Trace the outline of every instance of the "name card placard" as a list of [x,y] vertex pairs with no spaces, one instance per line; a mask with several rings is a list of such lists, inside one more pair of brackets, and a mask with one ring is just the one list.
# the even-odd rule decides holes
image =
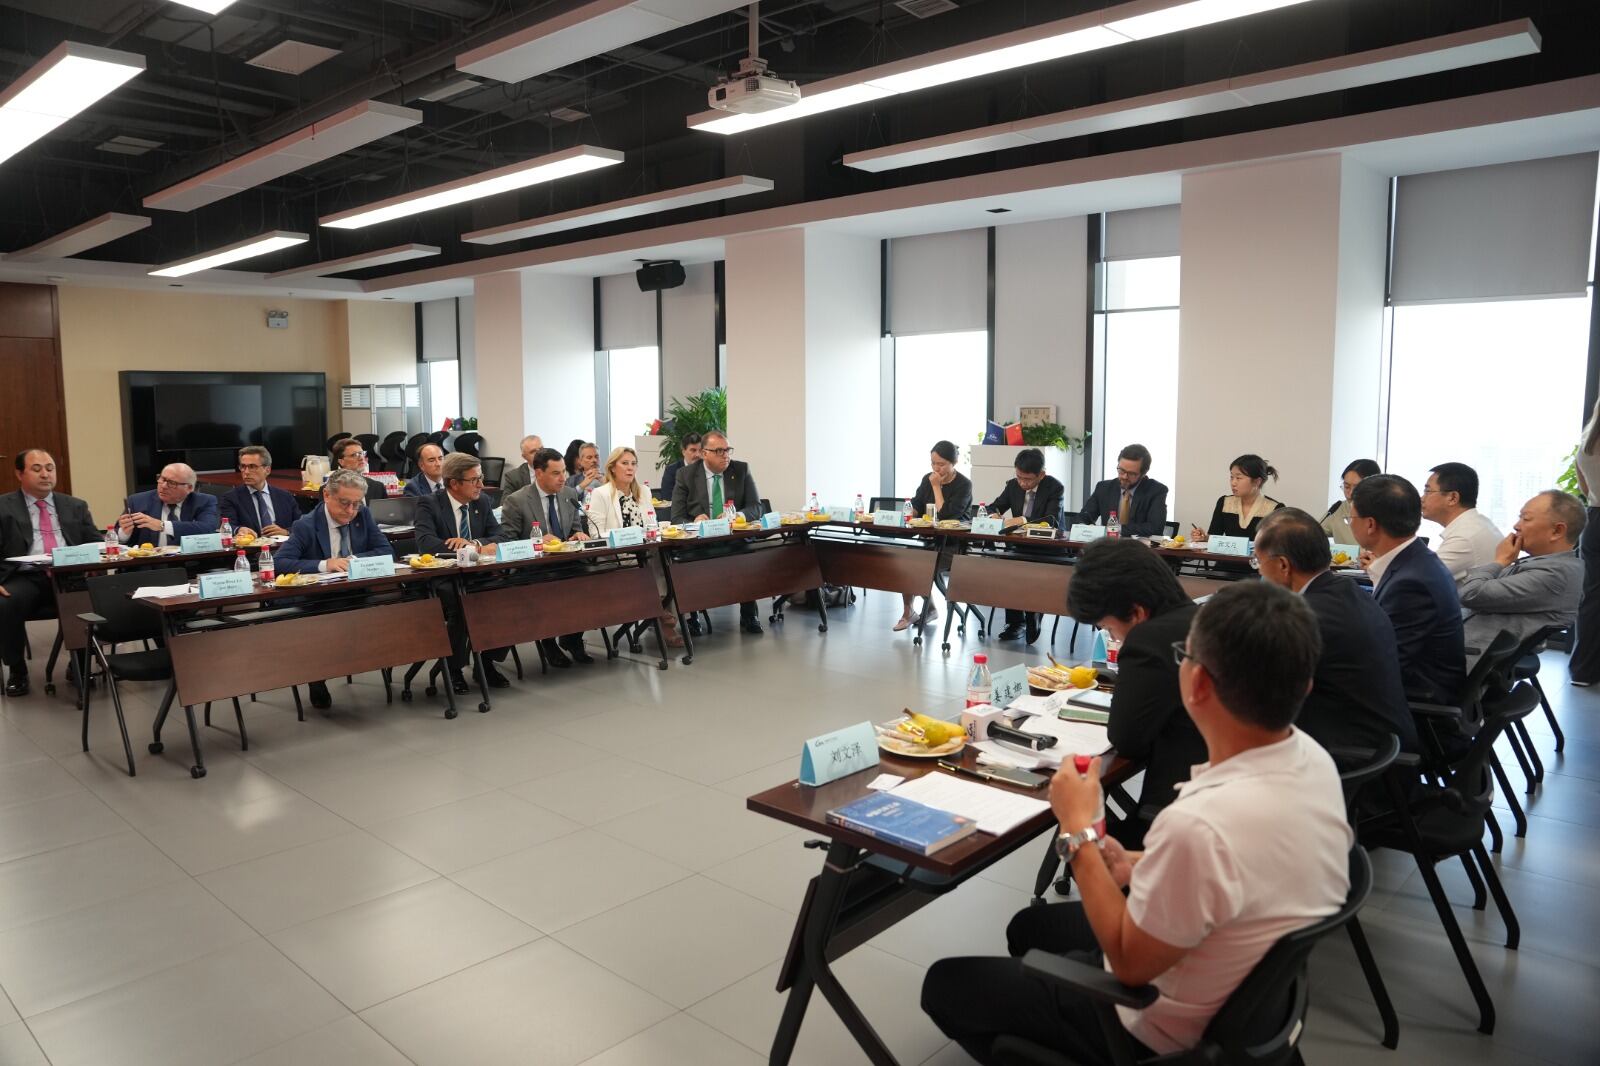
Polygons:
[[763,530],[769,530],[781,528],[783,515],[779,512],[769,512],[762,515],[760,526]]
[[1246,557],[1251,554],[1251,542],[1249,538],[1236,536],[1211,536],[1205,543],[1207,550],[1214,554]]
[[185,554],[191,554],[222,551],[223,547],[220,533],[186,535],[180,538],[180,553]]
[[503,507],[495,507],[492,512],[496,522],[498,523],[503,522]]
[[850,506],[828,506],[826,510],[829,521],[849,523],[855,523],[857,519],[854,508]]
[[391,555],[381,555],[368,557],[352,556],[349,561],[348,577],[352,580],[357,580],[395,576],[395,561]]
[[53,566],[67,566],[99,563],[102,558],[100,545],[93,542],[75,545],[63,545],[54,547],[51,554],[51,562]]
[[992,682],[991,705],[998,708],[1008,707],[1017,697],[1028,691],[1027,668],[1024,663],[992,673]]
[[879,757],[874,728],[870,721],[864,721],[847,728],[808,740],[803,750],[798,783],[813,786],[821,785],[877,765]]
[[978,534],[1000,535],[1004,527],[1002,519],[991,516],[977,516],[972,519],[971,526],[971,532]]
[[1358,545],[1350,544],[1341,544],[1333,542],[1330,537],[1330,552],[1332,556],[1337,556],[1342,552],[1347,556],[1348,564],[1356,564],[1361,551]]
[[1106,535],[1106,530],[1104,526],[1073,523],[1070,528],[1068,540],[1077,543],[1088,543],[1100,539]]
[[251,595],[255,590],[255,575],[249,572],[237,571],[221,571],[198,575],[198,593],[201,599],[210,599]]
[[496,547],[495,562],[514,562],[531,560],[533,556],[533,545],[531,540],[518,540],[499,543]]
[[606,540],[607,546],[611,548],[620,548],[638,546],[645,542],[644,531],[641,527],[633,526],[627,526],[612,529],[607,531]]
[[709,519],[699,523],[699,537],[711,537],[728,536],[731,532],[731,526],[728,518]]
[[880,510],[874,513],[873,524],[893,528],[905,528],[905,518],[901,512],[893,510]]

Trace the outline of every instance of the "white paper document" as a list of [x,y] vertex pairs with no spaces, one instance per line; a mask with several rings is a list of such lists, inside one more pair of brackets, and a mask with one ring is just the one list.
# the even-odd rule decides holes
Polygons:
[[981,783],[962,780],[947,773],[934,772],[899,786],[889,794],[906,798],[933,808],[973,819],[979,831],[1001,835],[1050,808],[1047,801],[1028,797]]
[[195,591],[195,586],[186,583],[169,586],[145,586],[137,588],[132,595],[130,599],[160,599],[173,598],[190,594]]
[[5,561],[10,562],[34,564],[51,562],[53,557],[47,554],[39,555],[27,555],[12,557],[7,557]]
[[1055,736],[1058,743],[1046,751],[1055,755],[1056,766],[1065,755],[1077,754],[1100,755],[1110,748],[1106,727],[1099,724],[1069,721],[1043,715],[1024,719],[1017,723],[1017,729],[1034,735]]
[[1053,768],[1059,765],[1059,759],[1052,761],[1040,757],[1042,753],[1027,752],[1023,749],[991,740],[984,740],[973,743],[972,747],[978,751],[978,761],[980,765],[997,766],[1028,770],[1035,770],[1042,767]]

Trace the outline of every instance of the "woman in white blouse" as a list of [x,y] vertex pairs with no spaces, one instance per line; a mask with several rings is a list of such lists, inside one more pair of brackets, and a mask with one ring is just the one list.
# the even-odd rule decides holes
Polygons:
[[653,505],[637,478],[638,459],[635,451],[627,447],[616,447],[604,463],[604,481],[590,493],[587,510],[590,526],[596,536],[604,537],[608,530],[630,526],[643,527],[645,510]]

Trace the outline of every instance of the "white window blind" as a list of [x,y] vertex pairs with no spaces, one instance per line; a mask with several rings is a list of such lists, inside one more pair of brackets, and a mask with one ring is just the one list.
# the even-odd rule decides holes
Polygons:
[[600,310],[601,332],[599,343],[601,350],[617,350],[657,346],[656,294],[639,291],[635,275],[631,274],[604,276],[600,281]]
[[890,243],[889,271],[890,331],[896,336],[986,330],[988,324],[987,301],[987,230],[980,229],[893,239]]
[[457,309],[455,299],[424,301],[421,305],[422,315],[422,356],[424,362],[449,361],[459,359],[457,340]]
[[1583,295],[1586,289],[1596,182],[1596,153],[1591,153],[1400,177],[1396,198],[1392,298],[1395,304]]
[[1179,205],[1166,205],[1157,207],[1108,212],[1106,217],[1105,240],[1102,258],[1109,261],[1170,257],[1179,255]]

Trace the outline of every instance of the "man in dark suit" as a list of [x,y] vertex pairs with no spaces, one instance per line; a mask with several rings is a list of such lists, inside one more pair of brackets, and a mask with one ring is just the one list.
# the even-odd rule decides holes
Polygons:
[[53,457],[43,449],[23,448],[14,461],[20,490],[0,496],[0,660],[6,668],[5,696],[15,698],[29,695],[30,687],[25,654],[26,622],[54,605],[52,588],[43,570],[24,564],[5,562],[7,558],[26,555],[48,555],[55,547],[96,541],[100,534],[84,500],[54,492],[57,476]]
[[442,469],[444,454],[442,447],[433,443],[426,443],[417,450],[418,474],[407,481],[402,494],[406,496],[419,497],[429,497],[444,488]]
[[1263,578],[1302,595],[1317,617],[1322,643],[1311,690],[1294,724],[1326,747],[1380,748],[1390,733],[1399,737],[1403,751],[1419,751],[1415,722],[1404,694],[1393,627],[1384,611],[1352,577],[1331,573],[1331,551],[1324,529],[1315,517],[1297,508],[1283,508],[1264,519],[1255,539],[1255,556]]
[[[530,459],[533,476],[533,483],[502,498],[501,506],[502,518],[498,541],[528,540],[536,523],[544,536],[552,535],[565,540],[587,540],[581,495],[568,485],[564,459],[555,449],[542,449]],[[595,659],[584,649],[583,634],[579,632],[539,642],[546,662],[556,668],[569,668],[573,660],[585,664],[593,663]]]
[[387,498],[387,489],[383,483],[367,477],[361,472],[366,456],[361,444],[353,438],[345,438],[335,443],[331,457],[334,468],[352,471],[362,475],[366,483],[365,498],[368,501]]
[[[1003,527],[1010,528],[1033,522],[1044,522],[1053,528],[1058,527],[1064,489],[1062,482],[1045,473],[1044,454],[1037,448],[1025,448],[1018,453],[1014,462],[1015,477],[1009,480],[991,505],[993,515],[1009,514]],[[1026,642],[1031,645],[1039,635],[1042,615],[1036,613],[1006,609],[1005,626],[998,639],[1013,640],[1018,638],[1026,627]]]
[[1076,565],[1068,593],[1068,610],[1077,621],[1104,629],[1109,637],[1122,641],[1108,724],[1108,738],[1119,755],[1147,764],[1137,810],[1110,831],[1128,848],[1140,847],[1149,821],[1176,798],[1175,784],[1188,780],[1191,768],[1207,760],[1206,744],[1183,705],[1172,644],[1185,639],[1197,609],[1162,558],[1138,541],[1105,538],[1085,549]]
[[529,435],[524,437],[520,443],[520,450],[523,463],[503,472],[499,488],[502,500],[532,483],[533,458],[544,449],[541,438],[537,435]]
[[209,494],[195,492],[197,477],[192,468],[183,463],[172,463],[162,469],[155,489],[135,494],[127,498],[124,512],[118,519],[118,535],[122,543],[132,546],[147,544],[176,547],[184,536],[216,532],[220,524],[217,499]]
[[[480,459],[468,453],[456,452],[445,457],[441,468],[444,484],[442,491],[419,500],[414,520],[418,553],[455,552],[467,547],[478,548],[496,543],[501,538],[501,526],[483,493],[483,480]],[[449,664],[452,684],[457,694],[465,693],[468,688],[461,672],[469,658],[464,621],[453,589],[444,589],[443,594],[453,651]],[[483,649],[482,659],[483,679],[488,687],[503,688],[510,684],[497,670],[495,662],[504,658],[508,649]]]
[[219,500],[220,517],[232,523],[235,533],[245,531],[272,536],[286,535],[301,514],[297,500],[290,493],[267,483],[272,467],[271,454],[264,446],[252,445],[239,450],[238,467],[243,484],[234,488]]
[[[358,471],[340,469],[332,472],[323,487],[323,500],[308,514],[296,521],[290,532],[290,539],[274,554],[277,573],[335,573],[348,571],[351,557],[373,557],[392,554],[393,549],[365,504],[367,481]],[[325,709],[331,706],[331,698],[325,683],[318,681],[308,685],[314,708]]]
[[702,458],[703,439],[699,433],[688,432],[679,440],[681,458],[667,466],[663,472],[659,498],[670,501],[674,492],[677,480],[684,468],[697,462]]
[[1107,523],[1112,513],[1118,514],[1122,534],[1129,536],[1157,536],[1165,533],[1168,488],[1147,476],[1152,460],[1150,452],[1142,444],[1131,444],[1120,451],[1117,462],[1117,478],[1098,483],[1076,518],[1079,524]]
[[1374,598],[1392,623],[1395,632],[1401,677],[1409,697],[1423,701],[1450,704],[1461,697],[1466,675],[1463,624],[1456,583],[1443,562],[1416,535],[1421,519],[1420,495],[1408,480],[1394,475],[1379,475],[1363,479],[1352,492],[1350,525],[1354,538],[1371,560],[1365,564],[1374,585]]
[[[728,502],[749,521],[759,522],[762,514],[759,492],[745,462],[731,460],[732,449],[724,432],[714,430],[704,434],[701,460],[685,467],[677,478],[672,498],[672,522],[677,523],[723,517]],[[756,602],[741,602],[741,629],[752,636],[764,633],[758,619]]]

